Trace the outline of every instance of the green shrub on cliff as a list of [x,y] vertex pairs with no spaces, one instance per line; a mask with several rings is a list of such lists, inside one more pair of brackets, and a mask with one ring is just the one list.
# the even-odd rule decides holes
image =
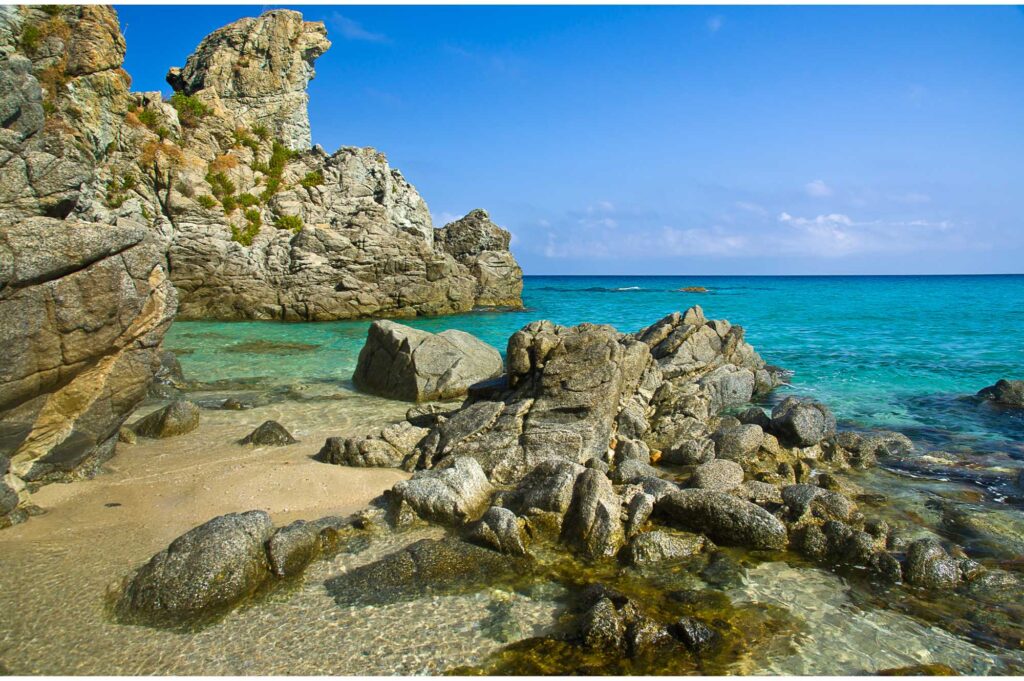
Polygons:
[[237,205],[237,201],[235,197],[231,195],[221,197],[221,203],[226,215],[227,214],[230,214],[236,209]]
[[243,207],[248,208],[256,205],[259,203],[259,199],[255,196],[249,193],[243,193],[237,197],[237,203]]
[[261,140],[265,142],[270,138],[270,132],[266,125],[258,124],[252,128],[252,132]]
[[236,187],[232,181],[228,178],[224,172],[211,172],[206,175],[205,179],[211,187],[213,195],[218,198],[222,199],[235,193]]
[[200,195],[196,200],[203,208],[207,209],[211,209],[217,205],[217,200],[211,195]]
[[284,215],[276,217],[273,224],[278,229],[293,231],[293,233],[298,233],[304,228],[304,224],[300,216]]
[[38,48],[39,41],[42,36],[40,29],[34,24],[28,23],[24,25],[21,33],[19,42],[20,48],[23,52],[30,56],[34,55]]
[[151,130],[155,130],[159,122],[159,119],[155,111],[151,109],[144,109],[136,114],[139,121],[144,125]]
[[211,113],[211,109],[197,98],[180,92],[176,92],[171,96],[170,101],[171,105],[177,110],[180,122],[185,126],[191,128],[197,127],[201,119]]
[[318,170],[309,172],[300,182],[301,185],[306,188],[322,185],[324,181],[322,171]]

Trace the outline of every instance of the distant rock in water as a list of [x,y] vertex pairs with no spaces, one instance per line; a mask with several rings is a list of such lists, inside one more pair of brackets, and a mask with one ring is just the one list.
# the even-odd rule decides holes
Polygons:
[[502,356],[496,349],[467,333],[456,330],[449,330],[434,334],[389,321],[375,321],[369,329],[366,343],[360,353],[353,379],[357,389],[386,397],[419,402],[449,399],[466,395],[470,385],[501,375],[503,368]]
[[992,386],[984,388],[976,394],[979,396],[1002,405],[1016,407],[1024,407],[1024,380],[1011,380],[1001,379]]
[[706,293],[710,291],[706,288],[701,286],[690,286],[677,289],[678,292],[699,293]]

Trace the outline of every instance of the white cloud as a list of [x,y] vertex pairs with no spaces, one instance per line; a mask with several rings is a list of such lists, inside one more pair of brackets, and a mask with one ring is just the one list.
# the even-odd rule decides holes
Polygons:
[[762,216],[768,215],[768,211],[764,207],[752,202],[742,201],[736,201],[735,206],[740,209],[747,212]]
[[706,23],[707,30],[712,33],[717,33],[724,25],[724,17],[720,15],[716,15],[709,18]]
[[364,28],[360,23],[337,12],[334,12],[329,19],[331,26],[347,40],[386,43],[391,41],[385,34],[372,32]]
[[829,197],[833,195],[833,189],[827,185],[822,179],[816,179],[806,184],[804,188],[806,193],[810,196],[816,198]]

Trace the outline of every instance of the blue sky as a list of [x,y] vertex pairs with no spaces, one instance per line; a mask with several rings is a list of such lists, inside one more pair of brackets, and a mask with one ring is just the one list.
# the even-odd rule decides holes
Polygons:
[[[334,47],[318,60],[309,92],[313,140],[331,152],[341,145],[376,146],[420,190],[439,225],[480,206],[514,234],[513,249],[528,274],[803,274],[1023,272],[1024,252],[1024,11],[1007,7],[359,7],[298,6],[308,20],[324,20]],[[128,45],[126,64],[136,90],[169,90],[163,78],[169,66],[180,65],[206,34],[229,21],[278,6],[118,6]]]

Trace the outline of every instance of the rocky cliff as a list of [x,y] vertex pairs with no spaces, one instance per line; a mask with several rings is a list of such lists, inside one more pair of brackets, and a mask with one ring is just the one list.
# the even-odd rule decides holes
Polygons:
[[370,148],[342,148],[332,155],[310,145],[306,89],[315,62],[330,46],[323,23],[305,22],[298,12],[275,10],[228,25],[205,38],[183,66],[167,73],[175,94],[166,101],[159,93],[132,93],[123,62],[126,46],[113,8],[97,6],[0,7],[0,353],[0,525],[24,516],[27,490],[37,484],[91,473],[111,453],[119,427],[142,399],[158,363],[160,341],[175,313],[186,318],[314,320],[451,313],[479,306],[521,306],[521,272],[508,250],[510,235],[480,211],[437,231],[424,200],[382,154]]

